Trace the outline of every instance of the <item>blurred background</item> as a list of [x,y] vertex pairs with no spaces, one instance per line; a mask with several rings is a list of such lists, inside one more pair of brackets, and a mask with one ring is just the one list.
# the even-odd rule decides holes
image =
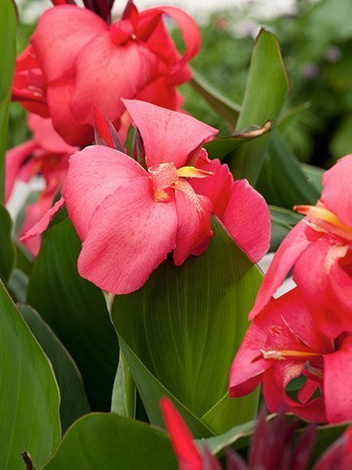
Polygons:
[[[188,10],[200,25],[203,38],[202,50],[192,65],[210,84],[237,103],[241,103],[252,50],[256,35],[262,25],[277,34],[290,81],[290,92],[286,105],[287,109],[297,108],[301,111],[294,114],[285,130],[285,136],[299,160],[324,168],[331,166],[335,160],[352,151],[352,2],[348,0],[198,0],[187,1],[183,0],[167,1],[135,0],[136,5],[140,8],[150,7],[159,3],[176,5]],[[39,14],[52,4],[47,0],[21,0],[19,5],[20,25],[18,36],[18,53],[26,46]],[[223,135],[230,133],[224,123],[205,102],[204,103],[188,84],[180,88],[185,97],[185,108],[198,118],[220,129]],[[12,104],[8,147],[23,142],[28,136],[24,112],[18,104]],[[117,16],[126,1],[116,0],[114,8]],[[180,36],[175,30],[175,40],[183,44]]]

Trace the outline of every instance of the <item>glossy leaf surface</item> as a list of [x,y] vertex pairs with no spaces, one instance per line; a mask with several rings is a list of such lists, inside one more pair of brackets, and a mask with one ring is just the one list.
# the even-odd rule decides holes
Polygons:
[[254,417],[257,404],[256,394],[237,401],[228,397],[228,376],[230,365],[247,328],[247,314],[252,305],[261,280],[260,272],[234,243],[220,224],[214,219],[213,227],[214,236],[207,251],[199,257],[191,257],[177,269],[170,258],[156,270],[142,289],[130,295],[115,297],[112,309],[112,318],[119,336],[121,346],[152,424],[163,425],[158,403],[161,396],[166,395],[173,399],[186,420],[194,435],[198,437],[226,431],[231,427]]
[[70,221],[66,219],[52,227],[47,233],[41,250],[31,274],[28,290],[28,303],[34,307],[53,330],[68,350],[79,368],[83,378],[88,398],[93,410],[110,410],[112,388],[118,360],[118,347],[116,335],[109,319],[104,298],[101,291],[92,284],[79,276],[77,270],[77,261],[81,244]]
[[1,450],[0,455],[0,468],[10,470],[23,468],[21,452],[28,451],[37,465],[42,465],[48,459],[55,447],[60,437],[59,400],[59,392],[52,368],[47,358],[35,339],[0,281],[0,414],[1,418],[0,433]]

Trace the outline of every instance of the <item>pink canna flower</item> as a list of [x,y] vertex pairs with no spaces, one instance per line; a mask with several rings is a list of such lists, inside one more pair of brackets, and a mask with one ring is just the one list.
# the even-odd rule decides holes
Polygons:
[[259,261],[267,251],[270,239],[270,215],[265,200],[244,180],[234,181],[228,167],[217,160],[210,161],[201,145],[212,138],[218,131],[190,116],[136,100],[124,100],[125,105],[132,118],[142,140],[145,154],[145,168],[124,153],[104,146],[90,146],[70,157],[68,172],[63,187],[63,198],[22,238],[27,239],[45,230],[52,216],[65,201],[69,216],[83,242],[78,262],[79,274],[106,291],[116,294],[127,294],[140,288],[172,250],[175,264],[179,266],[191,255],[200,255],[207,247],[212,236],[210,218],[213,213],[223,223],[229,234],[254,262]]
[[[339,423],[352,419],[352,335],[344,333],[333,340],[320,331],[299,289],[296,288],[278,299],[271,299],[264,309],[255,317],[233,362],[230,374],[230,396],[237,397],[247,395],[262,382],[264,400],[270,412],[278,412],[283,405],[288,410],[307,420],[318,422]],[[292,380],[301,377],[302,383],[296,397],[289,394],[287,389]]]
[[[182,10],[169,6],[152,8],[139,13],[132,0],[129,0],[122,18],[116,22],[109,23],[88,9],[66,4],[59,4],[43,14],[31,39],[31,45],[17,58],[13,89],[13,99],[21,102],[29,111],[52,119],[54,128],[69,144],[81,146],[93,142],[94,106],[98,107],[106,118],[113,122],[124,136],[130,122],[120,98],[137,98],[173,109],[180,108],[182,100],[175,87],[189,80],[191,76],[187,63],[197,54],[200,47],[200,33],[194,21]],[[163,15],[168,15],[178,23],[185,41],[185,53],[180,56],[163,22]],[[96,4],[105,4],[100,0]],[[107,15],[101,15],[107,20]]]
[[[19,234],[21,236],[25,233],[45,215],[52,205],[53,201],[61,188],[68,166],[69,155],[78,149],[78,148],[69,146],[53,129],[50,119],[45,119],[31,113],[28,118],[28,125],[33,134],[32,139],[6,152],[6,166],[5,203],[9,200],[16,180],[28,181],[35,176],[43,176],[45,183],[45,188],[40,194],[38,200],[34,203],[27,207],[25,219]],[[39,250],[41,241],[38,234],[35,238],[28,239],[23,242],[33,255],[36,256]]]
[[299,287],[317,323],[324,333],[331,338],[335,338],[344,331],[352,331],[352,191],[351,187],[352,175],[352,155],[348,155],[341,159],[328,171],[324,174],[323,181],[324,188],[321,197],[316,206],[297,206],[296,210],[305,215],[304,219],[290,232],[278,250],[263,282],[250,317],[254,318],[267,304],[292,267],[293,269],[293,278]]

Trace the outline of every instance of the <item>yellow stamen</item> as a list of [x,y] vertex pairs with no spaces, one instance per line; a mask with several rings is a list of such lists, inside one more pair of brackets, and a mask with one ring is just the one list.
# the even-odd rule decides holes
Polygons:
[[176,171],[178,177],[191,178],[204,178],[209,176],[213,176],[215,174],[212,172],[203,170],[190,166],[185,166],[180,168]]
[[324,207],[320,206],[298,205],[300,206],[294,206],[294,210],[299,213],[328,223],[340,229],[349,234],[352,234],[352,227],[349,227],[342,223],[337,216],[333,212],[329,210]]
[[269,350],[271,351],[259,350],[262,354],[264,359],[268,359],[283,360],[290,358],[297,359],[304,359],[318,357],[322,354],[313,352],[306,351],[284,350]]

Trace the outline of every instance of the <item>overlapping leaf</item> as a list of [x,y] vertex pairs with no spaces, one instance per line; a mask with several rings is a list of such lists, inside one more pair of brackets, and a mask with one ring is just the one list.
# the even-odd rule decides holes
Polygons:
[[25,323],[0,280],[0,415],[1,419],[0,432],[1,451],[0,456],[0,468],[10,470],[23,468],[23,463],[21,459],[21,452],[28,451],[37,465],[42,465],[48,459],[55,447],[60,437],[59,400],[59,392],[51,365]]
[[182,267],[176,268],[172,260],[168,260],[155,271],[142,289],[127,296],[116,296],[112,308],[112,318],[119,336],[121,346],[152,424],[163,425],[158,402],[161,396],[166,395],[174,400],[195,436],[202,437],[226,431],[231,427],[254,417],[258,399],[255,394],[238,400],[228,398],[228,376],[231,363],[247,328],[247,314],[252,305],[261,280],[261,273],[235,244],[218,222],[214,220],[214,237],[207,251],[202,256],[189,258]]
[[118,360],[118,345],[116,335],[110,322],[104,299],[100,290],[92,284],[79,276],[77,270],[77,260],[81,246],[80,241],[71,223],[67,219],[52,227],[47,233],[40,253],[32,271],[28,291],[28,301],[40,314],[57,335],[73,357],[82,375],[89,401],[93,409],[100,410],[110,410],[112,388]]

